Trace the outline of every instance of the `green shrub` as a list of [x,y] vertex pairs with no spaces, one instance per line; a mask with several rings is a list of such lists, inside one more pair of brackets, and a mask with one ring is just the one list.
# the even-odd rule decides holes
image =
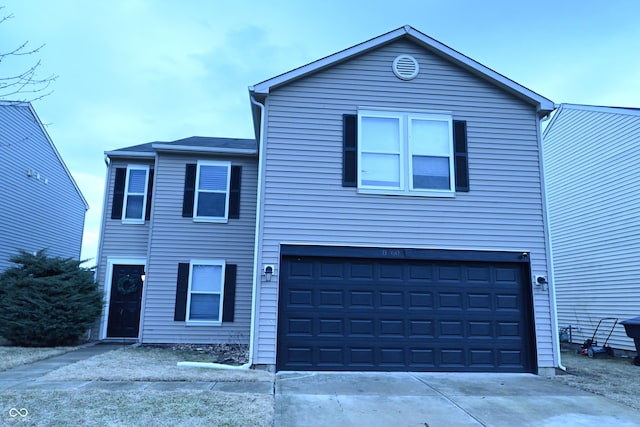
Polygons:
[[0,335],[17,345],[28,346],[53,346],[73,344],[84,335],[101,313],[103,303],[102,294],[94,280],[92,270],[80,267],[81,261],[46,256],[45,249],[33,254],[23,251],[11,258],[11,262],[20,265],[6,269],[0,276]]

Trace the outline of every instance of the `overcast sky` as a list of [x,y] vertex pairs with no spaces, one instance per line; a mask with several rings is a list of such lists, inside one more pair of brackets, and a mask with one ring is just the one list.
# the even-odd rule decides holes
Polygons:
[[[26,40],[34,47],[47,44],[36,57],[26,58],[30,62],[41,59],[41,76],[58,75],[51,95],[33,104],[92,208],[87,213],[82,258],[96,257],[105,177],[104,151],[157,140],[171,141],[192,135],[253,138],[248,89],[252,85],[407,24],[557,103],[578,103],[615,106],[640,107],[640,1],[546,0],[537,1],[499,0],[457,0],[352,1],[346,0],[298,1],[210,1],[116,0],[104,1],[6,0],[2,15],[15,15],[0,25],[0,52],[11,50]],[[7,76],[26,64],[6,60],[0,64],[0,75]]]

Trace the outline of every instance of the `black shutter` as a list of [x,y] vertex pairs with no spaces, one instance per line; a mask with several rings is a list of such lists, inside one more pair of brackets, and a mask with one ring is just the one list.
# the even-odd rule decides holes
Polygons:
[[150,220],[151,208],[152,195],[153,185],[154,173],[154,169],[150,169],[149,172],[147,191],[146,201],[146,205],[145,220]]
[[182,217],[193,217],[194,199],[195,195],[196,175],[196,164],[186,164],[185,173],[185,179],[183,199],[183,206]]
[[189,269],[189,263],[178,263],[178,271],[175,304],[174,321],[185,321],[186,317],[186,311],[188,287]]
[[231,219],[238,219],[240,212],[240,196],[241,178],[242,166],[231,166],[230,188],[229,201],[229,212],[228,217]]
[[468,164],[466,121],[459,121],[453,120],[453,133],[455,148],[455,191],[468,192],[470,189],[469,183]]
[[222,322],[234,322],[235,301],[236,285],[237,265],[233,264],[226,264],[225,271],[224,293],[223,308]]
[[343,116],[343,178],[342,187],[357,187],[357,115],[345,114]]
[[122,214],[124,198],[126,175],[126,168],[116,168],[114,191],[113,195],[112,208],[111,219],[122,219]]

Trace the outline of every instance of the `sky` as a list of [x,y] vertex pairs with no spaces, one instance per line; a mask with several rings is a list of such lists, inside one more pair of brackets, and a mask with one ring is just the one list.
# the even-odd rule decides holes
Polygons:
[[39,77],[57,75],[50,94],[32,104],[91,207],[86,217],[81,258],[92,262],[97,256],[106,169],[103,152],[152,141],[170,141],[191,136],[253,138],[253,128],[247,87],[400,27],[407,24],[556,103],[576,103],[640,108],[640,0],[595,1],[591,0],[407,0],[400,2],[374,0],[270,1],[216,0],[112,0],[108,1],[6,0],[0,14],[14,16],[0,25],[0,52],[11,51],[27,40],[32,47],[45,46],[34,55],[0,61],[0,76],[10,75],[40,60]]

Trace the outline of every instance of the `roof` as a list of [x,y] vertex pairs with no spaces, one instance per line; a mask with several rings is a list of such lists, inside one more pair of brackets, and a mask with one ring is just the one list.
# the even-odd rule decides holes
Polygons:
[[563,116],[563,111],[568,110],[572,110],[583,111],[587,113],[595,113],[625,116],[630,116],[628,120],[634,120],[631,117],[637,117],[640,121],[640,108],[590,105],[564,103],[559,105],[559,107],[555,112],[546,127],[543,133],[543,137],[549,133],[554,125],[559,119],[559,117]]
[[228,138],[194,136],[173,141],[156,141],[122,148],[105,152],[108,157],[144,157],[153,158],[156,152],[160,151],[179,152],[183,153],[188,152],[247,155],[253,155],[257,154],[257,145],[255,139]]
[[63,159],[42,123],[30,102],[20,101],[16,101],[0,100],[0,114],[3,114],[4,108],[21,108],[27,110],[34,118],[33,122],[40,130],[47,141],[75,189],[81,201],[85,205],[85,210],[89,210],[89,205],[73,176],[66,165]]
[[[313,73],[332,66],[366,52],[402,38],[408,38],[434,53],[487,80],[527,102],[536,106],[539,117],[544,117],[555,109],[555,104],[550,100],[540,95],[487,67],[407,25],[308,64],[249,87],[249,93],[259,99],[265,99],[271,90]],[[254,105],[254,118],[258,114]]]

